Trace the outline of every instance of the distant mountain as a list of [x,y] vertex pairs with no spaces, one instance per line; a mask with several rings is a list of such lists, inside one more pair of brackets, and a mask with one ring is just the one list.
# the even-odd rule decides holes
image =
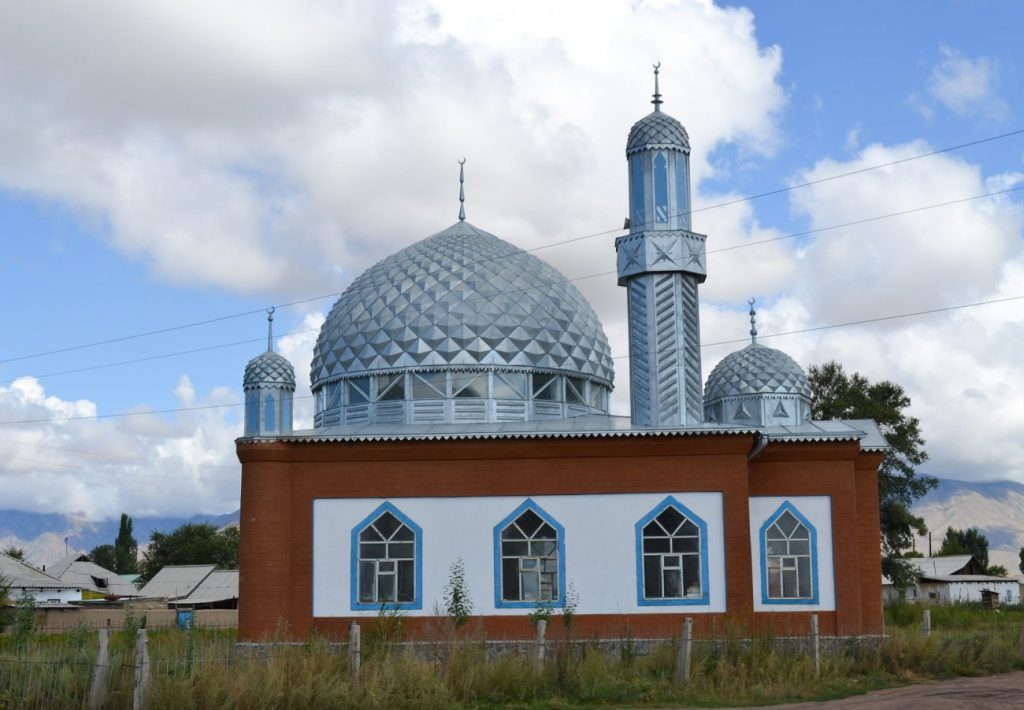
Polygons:
[[[1002,564],[1012,576],[1019,576],[1019,550],[1024,544],[1024,484],[1010,481],[971,482],[940,478],[940,486],[913,505],[913,512],[924,519],[931,533],[933,552],[937,552],[948,527],[959,529],[977,527],[983,531],[989,541],[990,564]],[[916,545],[919,552],[928,554],[928,538],[918,538]]]
[[[87,552],[99,544],[113,544],[119,530],[119,519],[96,521],[91,521],[81,516],[36,513],[14,510],[0,510],[0,549],[6,549],[12,545],[26,550],[26,561],[38,567],[49,564],[65,556],[65,537],[69,538],[67,550]],[[197,515],[189,518],[153,517],[133,518],[133,535],[142,547],[148,542],[153,531],[170,532],[185,523],[209,523],[219,528],[229,524],[239,522],[239,510],[231,513],[216,515]]]

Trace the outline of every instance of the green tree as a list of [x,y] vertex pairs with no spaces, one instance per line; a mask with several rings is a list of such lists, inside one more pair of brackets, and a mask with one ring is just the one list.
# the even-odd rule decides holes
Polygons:
[[114,546],[116,565],[113,569],[119,574],[130,574],[138,571],[138,562],[137,558],[138,544],[132,533],[133,523],[131,517],[122,512],[120,520],[119,531]]
[[11,595],[12,587],[11,580],[0,573],[0,631],[2,633],[13,617],[12,608],[11,610],[12,602]]
[[25,556],[25,550],[21,548],[12,545],[7,548],[3,550],[3,554],[18,560],[24,562]]
[[204,523],[195,524],[187,523],[168,534],[156,531],[151,534],[150,544],[144,555],[140,568],[143,581],[149,581],[163,566],[171,565],[215,564],[222,569],[238,569],[240,532],[237,526],[229,526],[219,532],[215,526]]
[[1008,570],[1004,566],[1000,565],[989,565],[986,570],[987,574],[994,576],[1004,577],[1008,576]]
[[1019,568],[1023,575],[1024,573],[1024,547],[1021,547],[1019,553]]
[[960,530],[948,527],[945,536],[936,556],[971,555],[984,567],[988,570],[988,551],[989,543],[986,536],[976,527]]
[[95,546],[88,554],[91,561],[99,566],[112,571],[117,571],[117,563],[115,549],[113,545],[109,544]]
[[874,419],[889,445],[879,470],[879,491],[883,573],[898,586],[908,586],[914,582],[914,569],[901,557],[901,553],[912,546],[914,535],[925,535],[927,530],[923,519],[911,513],[911,504],[939,484],[936,478],[915,472],[916,468],[928,461],[918,419],[904,412],[912,403],[901,386],[888,380],[873,383],[859,373],[847,374],[839,362],[831,361],[818,366],[811,366],[809,377],[812,393],[812,414],[815,419]]

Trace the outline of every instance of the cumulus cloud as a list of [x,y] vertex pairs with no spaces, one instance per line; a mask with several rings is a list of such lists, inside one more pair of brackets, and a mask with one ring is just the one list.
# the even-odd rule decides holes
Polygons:
[[[958,115],[968,117],[983,117],[994,120],[1001,120],[1007,117],[1009,112],[1007,103],[998,94],[999,66],[995,59],[983,56],[968,57],[948,46],[940,46],[941,61],[933,67],[929,75],[926,90],[928,98]],[[928,118],[933,114],[933,107],[916,92],[911,98],[911,104],[915,106]]]
[[0,508],[85,515],[92,519],[113,518],[123,511],[133,515],[191,515],[199,512],[220,513],[237,508],[239,465],[234,456],[233,440],[240,432],[238,407],[217,407],[238,402],[238,393],[219,387],[198,398],[190,379],[184,374],[174,388],[180,405],[212,408],[179,412],[171,419],[139,408],[134,416],[98,420],[96,403],[86,400],[68,401],[47,392],[36,378],[22,376],[0,391]]

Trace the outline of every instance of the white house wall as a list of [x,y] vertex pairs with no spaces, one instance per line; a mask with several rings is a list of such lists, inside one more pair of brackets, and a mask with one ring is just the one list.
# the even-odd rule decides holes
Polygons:
[[[579,595],[578,613],[591,614],[726,612],[722,493],[633,494],[534,496],[530,498],[565,529],[565,576]],[[495,607],[494,527],[528,498],[498,496],[462,498],[319,499],[313,503],[313,613],[314,617],[375,616],[377,611],[353,611],[351,600],[351,533],[355,526],[386,501],[391,503],[423,530],[422,609],[407,612],[411,615],[431,615],[440,604],[452,562],[461,557],[465,565],[466,582],[477,615],[524,615],[531,609],[508,609]],[[680,606],[642,606],[638,604],[635,524],[670,495],[707,523],[709,597],[708,604]],[[831,570],[831,546],[828,561]]]
[[[833,540],[831,516],[831,498],[827,496],[751,497],[749,503],[752,569],[753,573],[754,611],[787,611],[796,612],[835,611],[835,582],[833,556]],[[818,600],[816,604],[798,603],[765,603],[762,598],[762,567],[760,535],[761,528],[787,500],[815,527],[816,535]]]

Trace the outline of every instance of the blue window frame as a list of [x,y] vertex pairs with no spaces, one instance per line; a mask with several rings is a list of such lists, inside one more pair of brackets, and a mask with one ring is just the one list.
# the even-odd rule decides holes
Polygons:
[[707,605],[709,601],[707,523],[673,497],[669,496],[635,524],[637,592],[638,606]]
[[788,499],[772,514],[759,530],[762,604],[813,605],[819,602],[819,587],[817,557],[817,534],[815,528]]
[[385,502],[356,525],[351,534],[351,609],[356,610],[403,609],[422,610],[422,529],[390,502]]
[[563,608],[565,601],[565,535],[563,526],[532,500],[528,499],[495,526],[493,533],[495,588],[495,608],[533,608],[537,606]]

